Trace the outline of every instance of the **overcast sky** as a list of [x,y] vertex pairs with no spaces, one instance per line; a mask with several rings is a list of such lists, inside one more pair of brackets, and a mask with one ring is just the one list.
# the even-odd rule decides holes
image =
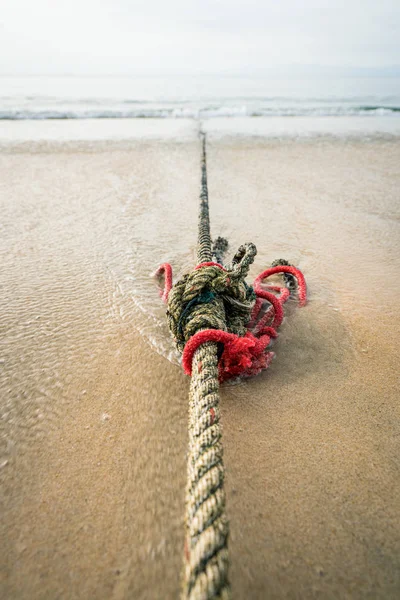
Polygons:
[[241,72],[291,64],[372,67],[400,65],[400,0],[388,0],[146,0],[0,0],[0,74],[124,74],[165,70],[179,72]]

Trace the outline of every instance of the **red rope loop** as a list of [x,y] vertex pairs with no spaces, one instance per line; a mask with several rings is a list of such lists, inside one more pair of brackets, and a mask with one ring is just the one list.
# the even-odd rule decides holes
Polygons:
[[160,265],[156,271],[154,275],[160,281],[164,275],[164,285],[163,289],[160,289],[160,295],[164,303],[167,303],[169,294],[172,288],[172,267],[169,263],[165,263]]

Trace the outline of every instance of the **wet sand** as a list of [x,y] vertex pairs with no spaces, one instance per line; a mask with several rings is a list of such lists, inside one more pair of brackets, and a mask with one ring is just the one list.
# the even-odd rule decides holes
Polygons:
[[[0,158],[1,253],[2,257],[0,383],[2,420],[0,453],[2,566],[0,597],[13,599],[96,598],[176,598],[178,593],[182,554],[188,381],[180,369],[154,350],[167,354],[171,348],[149,275],[160,262],[170,258],[179,273],[194,261],[200,150],[192,124],[183,135],[121,141],[3,142]],[[231,521],[231,575],[234,598],[398,598],[400,591],[400,411],[398,399],[399,257],[400,144],[397,137],[276,139],[225,136],[209,127],[208,170],[213,234],[228,235],[233,251],[242,241],[255,241],[259,251],[252,276],[278,257],[286,257],[304,270],[311,300],[303,310],[292,303],[274,351],[278,354],[269,371],[248,382],[222,388],[222,408],[229,516]]]

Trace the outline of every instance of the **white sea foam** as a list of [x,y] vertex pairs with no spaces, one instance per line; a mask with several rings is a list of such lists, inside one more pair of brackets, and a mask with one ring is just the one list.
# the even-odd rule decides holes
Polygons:
[[159,108],[140,108],[133,110],[101,108],[94,109],[74,109],[73,107],[64,109],[45,109],[33,107],[26,109],[19,108],[4,110],[0,110],[0,120],[37,120],[60,119],[84,119],[159,118],[180,118],[207,119],[221,117],[273,117],[286,116],[290,117],[299,116],[317,117],[338,116],[400,116],[400,106],[304,106],[292,107],[288,106],[274,107],[261,105],[257,107],[245,105],[235,106],[226,104],[218,106],[212,105],[199,108],[182,106]]

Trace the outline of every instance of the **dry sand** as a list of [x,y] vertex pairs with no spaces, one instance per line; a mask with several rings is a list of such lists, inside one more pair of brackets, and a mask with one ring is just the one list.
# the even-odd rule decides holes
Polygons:
[[[179,590],[183,532],[188,379],[149,344],[152,316],[142,314],[122,285],[137,254],[145,263],[131,285],[155,268],[154,262],[172,257],[181,269],[193,257],[199,172],[199,144],[193,139],[152,141],[3,145],[0,161],[1,252],[2,256],[0,383],[2,416],[0,457],[2,566],[1,599],[176,598]],[[231,524],[232,585],[235,599],[292,598],[398,598],[400,594],[400,412],[398,394],[400,144],[398,139],[345,139],[273,140],[211,136],[208,152],[209,186],[213,232],[229,235],[233,246],[251,240],[260,248],[253,275],[277,257],[287,257],[303,269],[308,281],[311,302],[301,310],[292,305],[276,347],[277,357],[269,371],[244,384],[223,387],[222,408],[229,516]]]

